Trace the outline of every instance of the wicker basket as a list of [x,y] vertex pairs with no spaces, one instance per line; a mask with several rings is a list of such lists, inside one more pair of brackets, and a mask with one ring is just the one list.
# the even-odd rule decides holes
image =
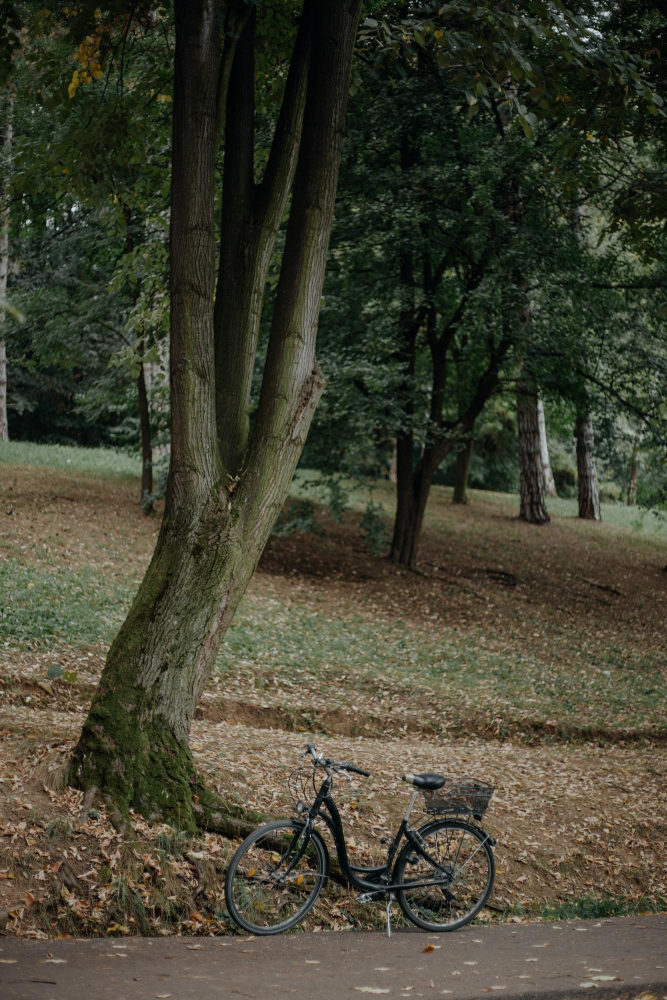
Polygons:
[[469,778],[457,778],[449,777],[442,788],[434,791],[424,790],[423,794],[427,811],[441,814],[458,815],[471,815],[478,819],[482,818],[487,809],[494,791],[494,786]]

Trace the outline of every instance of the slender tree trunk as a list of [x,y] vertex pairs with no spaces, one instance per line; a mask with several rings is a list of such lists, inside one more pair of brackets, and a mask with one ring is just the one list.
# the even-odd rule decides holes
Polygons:
[[532,524],[544,524],[550,521],[546,508],[546,495],[544,474],[541,459],[538,408],[537,403],[538,397],[536,388],[532,379],[523,378],[519,383],[517,389],[517,405],[520,476],[520,518]]
[[537,405],[539,434],[540,438],[540,452],[545,483],[545,492],[547,497],[557,497],[557,491],[550,461],[546,428],[544,409],[542,398],[538,394]]
[[[396,511],[389,558],[394,562],[410,566],[414,557],[414,548],[410,540],[412,532],[411,525],[415,515],[413,490],[415,445],[412,424],[414,416],[414,379],[416,360],[416,344],[419,326],[415,322],[415,287],[414,264],[411,250],[406,250],[400,255],[399,276],[403,299],[401,313],[399,317],[399,346],[397,357],[403,371],[400,393],[403,405],[403,425],[397,433],[395,453],[396,457]],[[415,150],[410,136],[404,135],[401,142],[401,167],[405,173],[415,164]]]
[[392,450],[388,472],[388,479],[393,484],[397,484],[397,449],[396,440],[394,440]]
[[[74,757],[71,774],[80,787],[99,789],[123,808],[133,806],[151,820],[161,818],[191,829],[199,822],[216,823],[211,796],[197,779],[188,743],[190,724],[224,636],[288,492],[323,384],[315,358],[315,340],[330,228],[332,220],[353,47],[361,0],[332,0],[318,7],[314,18],[303,129],[294,190],[259,405],[242,475],[231,475],[221,459],[216,412],[213,297],[215,277],[214,164],[217,140],[216,79],[226,74],[218,64],[218,28],[215,0],[177,0],[173,127],[171,235],[171,341],[172,451],[164,519],[154,556],[126,620],[112,646]],[[234,56],[226,43],[222,60]]]
[[[151,498],[153,493],[153,461],[150,410],[147,389],[146,366],[142,359],[140,363],[137,383],[140,433],[142,461],[141,490],[141,506],[145,513],[149,514],[153,512],[153,503]],[[142,342],[139,346],[139,353],[143,356],[144,346]]]
[[645,432],[645,425],[643,420],[634,440],[631,458],[630,473],[627,495],[627,506],[632,506],[636,505],[637,499],[637,487],[639,471],[639,455]]
[[474,438],[472,434],[467,439],[462,449],[457,453],[455,473],[455,479],[453,495],[453,502],[457,504],[467,504],[467,490],[469,474],[474,448]]
[[9,203],[10,161],[13,139],[13,115],[14,95],[12,91],[7,91],[6,125],[3,142],[4,160],[4,172],[2,194],[2,203],[0,207],[0,441],[9,441],[7,401],[7,362],[6,341],[1,331],[5,321],[4,303],[6,299],[9,267],[9,242],[10,214]]
[[575,431],[578,475],[578,502],[579,510],[578,517],[584,519],[601,520],[601,514],[598,483],[595,463],[594,432],[593,416],[589,413],[577,415]]

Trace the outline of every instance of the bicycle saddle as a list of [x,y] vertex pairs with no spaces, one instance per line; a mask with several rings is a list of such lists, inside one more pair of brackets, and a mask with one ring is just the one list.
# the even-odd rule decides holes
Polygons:
[[434,773],[427,773],[417,774],[407,773],[402,776],[402,780],[412,784],[419,788],[427,790],[436,790],[441,788],[445,783],[445,777]]

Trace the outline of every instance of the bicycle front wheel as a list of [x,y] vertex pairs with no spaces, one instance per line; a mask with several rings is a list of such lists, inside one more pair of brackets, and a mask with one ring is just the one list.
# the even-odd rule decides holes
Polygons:
[[225,890],[226,905],[231,916],[240,927],[256,935],[276,934],[289,929],[301,921],[313,906],[328,876],[328,855],[324,842],[314,830],[308,835],[303,825],[291,820],[281,820],[260,827],[246,838],[233,856],[226,875]]
[[[394,882],[403,883],[396,893],[401,908],[410,921],[428,931],[453,931],[470,922],[483,908],[491,893],[495,876],[495,862],[488,835],[476,827],[461,821],[444,819],[424,826],[418,832],[422,842],[422,847],[431,860],[422,856],[408,843],[399,856],[394,873]],[[410,887],[412,882],[433,884]]]

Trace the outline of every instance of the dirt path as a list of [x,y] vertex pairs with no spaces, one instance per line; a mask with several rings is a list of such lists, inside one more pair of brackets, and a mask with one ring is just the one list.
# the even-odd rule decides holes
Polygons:
[[507,998],[596,996],[596,1000],[639,997],[663,1000],[667,992],[667,916],[646,915],[640,918],[618,918],[612,920],[467,928],[455,934],[435,936],[409,932],[394,934],[391,939],[373,933],[297,934],[273,938],[133,939],[30,941],[0,940],[0,995],[6,1000],[140,1000],[144,998],[250,998],[260,1000],[287,995],[303,1000],[342,1000],[368,994],[399,998],[451,996],[458,999],[496,993]]

